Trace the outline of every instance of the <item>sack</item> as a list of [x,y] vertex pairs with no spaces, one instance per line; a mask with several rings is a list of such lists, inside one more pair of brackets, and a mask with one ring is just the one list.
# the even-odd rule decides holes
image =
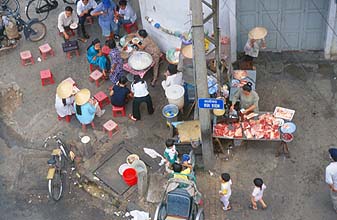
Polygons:
[[72,41],[67,41],[64,43],[62,43],[62,46],[63,52],[68,52],[72,51],[77,50],[79,49],[78,42],[79,41],[76,40]]
[[5,27],[6,34],[9,40],[14,39],[19,38],[19,34],[15,19],[12,18],[8,20],[8,24],[6,25],[5,26]]

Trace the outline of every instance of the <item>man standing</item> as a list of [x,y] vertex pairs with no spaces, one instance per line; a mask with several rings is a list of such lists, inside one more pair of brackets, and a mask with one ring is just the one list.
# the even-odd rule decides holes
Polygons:
[[332,160],[332,161],[326,168],[326,173],[325,182],[329,185],[330,191],[330,195],[333,205],[334,210],[337,212],[337,148],[330,148],[329,151],[330,157]]
[[98,16],[99,18],[99,24],[102,30],[102,33],[106,40],[112,39],[114,38],[114,34],[117,30],[117,25],[114,21],[115,16],[116,4],[111,0],[102,0],[102,2],[98,4],[98,5],[90,14],[93,16]]
[[77,4],[77,14],[79,18],[80,28],[81,28],[82,36],[87,39],[91,38],[90,37],[86,32],[85,30],[85,26],[84,25],[87,17],[90,16],[91,11],[97,7],[97,4],[95,0],[79,0]]
[[135,22],[137,18],[137,16],[133,9],[132,8],[127,2],[126,0],[120,0],[119,2],[119,6],[120,8],[118,12],[118,28],[116,33],[114,34],[119,35],[119,30],[121,25],[126,24],[130,24]]
[[70,37],[68,33],[66,32],[70,30],[70,25],[72,24],[76,24],[75,27],[78,23],[78,21],[79,21],[77,16],[73,11],[72,7],[68,6],[66,6],[65,9],[65,11],[60,13],[58,17],[58,27],[59,31],[63,34],[65,40],[69,40]]

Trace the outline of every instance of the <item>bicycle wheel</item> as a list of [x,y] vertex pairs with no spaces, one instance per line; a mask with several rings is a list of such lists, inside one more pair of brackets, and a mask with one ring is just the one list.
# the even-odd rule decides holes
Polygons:
[[25,13],[28,19],[31,19],[29,20],[36,18],[40,21],[41,21],[45,20],[48,16],[50,8],[50,6],[47,1],[48,0],[30,0],[25,8]]
[[48,182],[48,189],[49,195],[53,200],[57,201],[61,198],[63,191],[63,175],[60,169],[57,169],[55,172],[54,177],[53,179],[49,179]]
[[31,42],[35,42],[39,41],[45,37],[46,33],[46,25],[41,22],[32,22],[28,28],[29,34],[29,40],[33,41]]
[[14,14],[18,12],[19,8],[19,2],[16,0],[1,0],[1,8],[2,10],[10,12]]
[[79,1],[77,0],[64,0],[62,1],[68,4],[75,4]]

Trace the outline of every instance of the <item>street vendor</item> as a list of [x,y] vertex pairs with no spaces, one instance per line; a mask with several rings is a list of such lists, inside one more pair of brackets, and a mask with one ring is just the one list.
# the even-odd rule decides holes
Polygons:
[[67,81],[62,81],[58,86],[56,91],[55,106],[58,116],[62,118],[68,115],[71,115],[75,113],[73,106],[74,99],[73,92],[73,84]]
[[240,89],[235,93],[232,99],[232,104],[230,110],[233,111],[234,109],[234,107],[237,101],[240,100],[240,108],[235,110],[245,109],[244,110],[240,112],[244,115],[246,115],[252,112],[258,113],[259,109],[258,108],[258,104],[259,98],[258,94],[254,91],[252,89],[252,84],[253,83],[249,82],[246,84]]
[[105,110],[101,110],[98,104],[97,100],[94,99],[90,97],[91,95],[90,91],[87,89],[81,89],[75,96],[74,108],[75,110],[76,116],[79,121],[82,125],[86,125],[92,123],[93,119],[94,121],[95,114],[99,117],[100,117],[104,114]]
[[140,30],[139,30],[137,34],[130,34],[130,37],[138,37],[142,39],[142,41],[141,41],[137,44],[136,45],[139,49],[148,53],[152,56],[154,62],[153,73],[153,78],[151,82],[151,86],[154,87],[158,78],[159,70],[159,64],[161,53],[161,52],[158,46],[150,36],[148,36],[148,34],[146,30],[142,29]]
[[255,71],[256,67],[253,64],[253,60],[258,57],[259,52],[260,48],[265,50],[266,46],[265,38],[267,34],[267,30],[263,27],[254,27],[248,34],[248,39],[246,43],[244,48],[245,54],[244,60],[245,66],[246,67],[242,69],[254,69]]

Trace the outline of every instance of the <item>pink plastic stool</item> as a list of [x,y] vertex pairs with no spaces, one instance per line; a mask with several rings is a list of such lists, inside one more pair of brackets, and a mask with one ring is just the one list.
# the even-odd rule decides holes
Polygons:
[[41,82],[42,86],[43,86],[50,84],[54,84],[54,81],[52,71],[51,73],[50,69],[46,69],[48,70],[41,70],[40,73]]
[[112,109],[112,111],[113,117],[117,117],[120,113],[121,116],[126,116],[125,108],[126,110],[125,106],[121,107],[115,106],[113,104]]
[[103,126],[103,132],[105,131],[109,131],[108,132],[110,139],[113,135],[113,133],[115,134],[118,130],[118,124],[111,120],[107,121]]
[[103,92],[102,91],[98,92],[98,93],[94,95],[94,98],[98,101],[100,108],[102,108],[106,105],[110,104],[110,100],[109,97]]
[[66,122],[70,123],[71,119],[71,115],[67,115],[64,117],[62,117],[58,115],[58,120],[60,121],[65,118]]
[[[29,64],[34,64],[34,60],[30,51],[28,50],[26,51],[24,51],[20,52],[21,63],[24,67],[25,66]],[[28,60],[28,64],[27,62]]]
[[98,70],[96,70],[90,74],[89,79],[91,81],[95,81],[96,85],[96,87],[99,87],[99,80],[103,77],[103,73]]
[[[86,132],[86,125],[84,124],[82,124],[82,131],[85,132]],[[95,129],[95,125],[93,121],[90,123],[93,129]]]
[[52,55],[50,56],[55,56],[53,49],[52,49],[48,43],[45,44],[40,46],[39,49],[41,55],[43,60],[46,60],[48,54]]

